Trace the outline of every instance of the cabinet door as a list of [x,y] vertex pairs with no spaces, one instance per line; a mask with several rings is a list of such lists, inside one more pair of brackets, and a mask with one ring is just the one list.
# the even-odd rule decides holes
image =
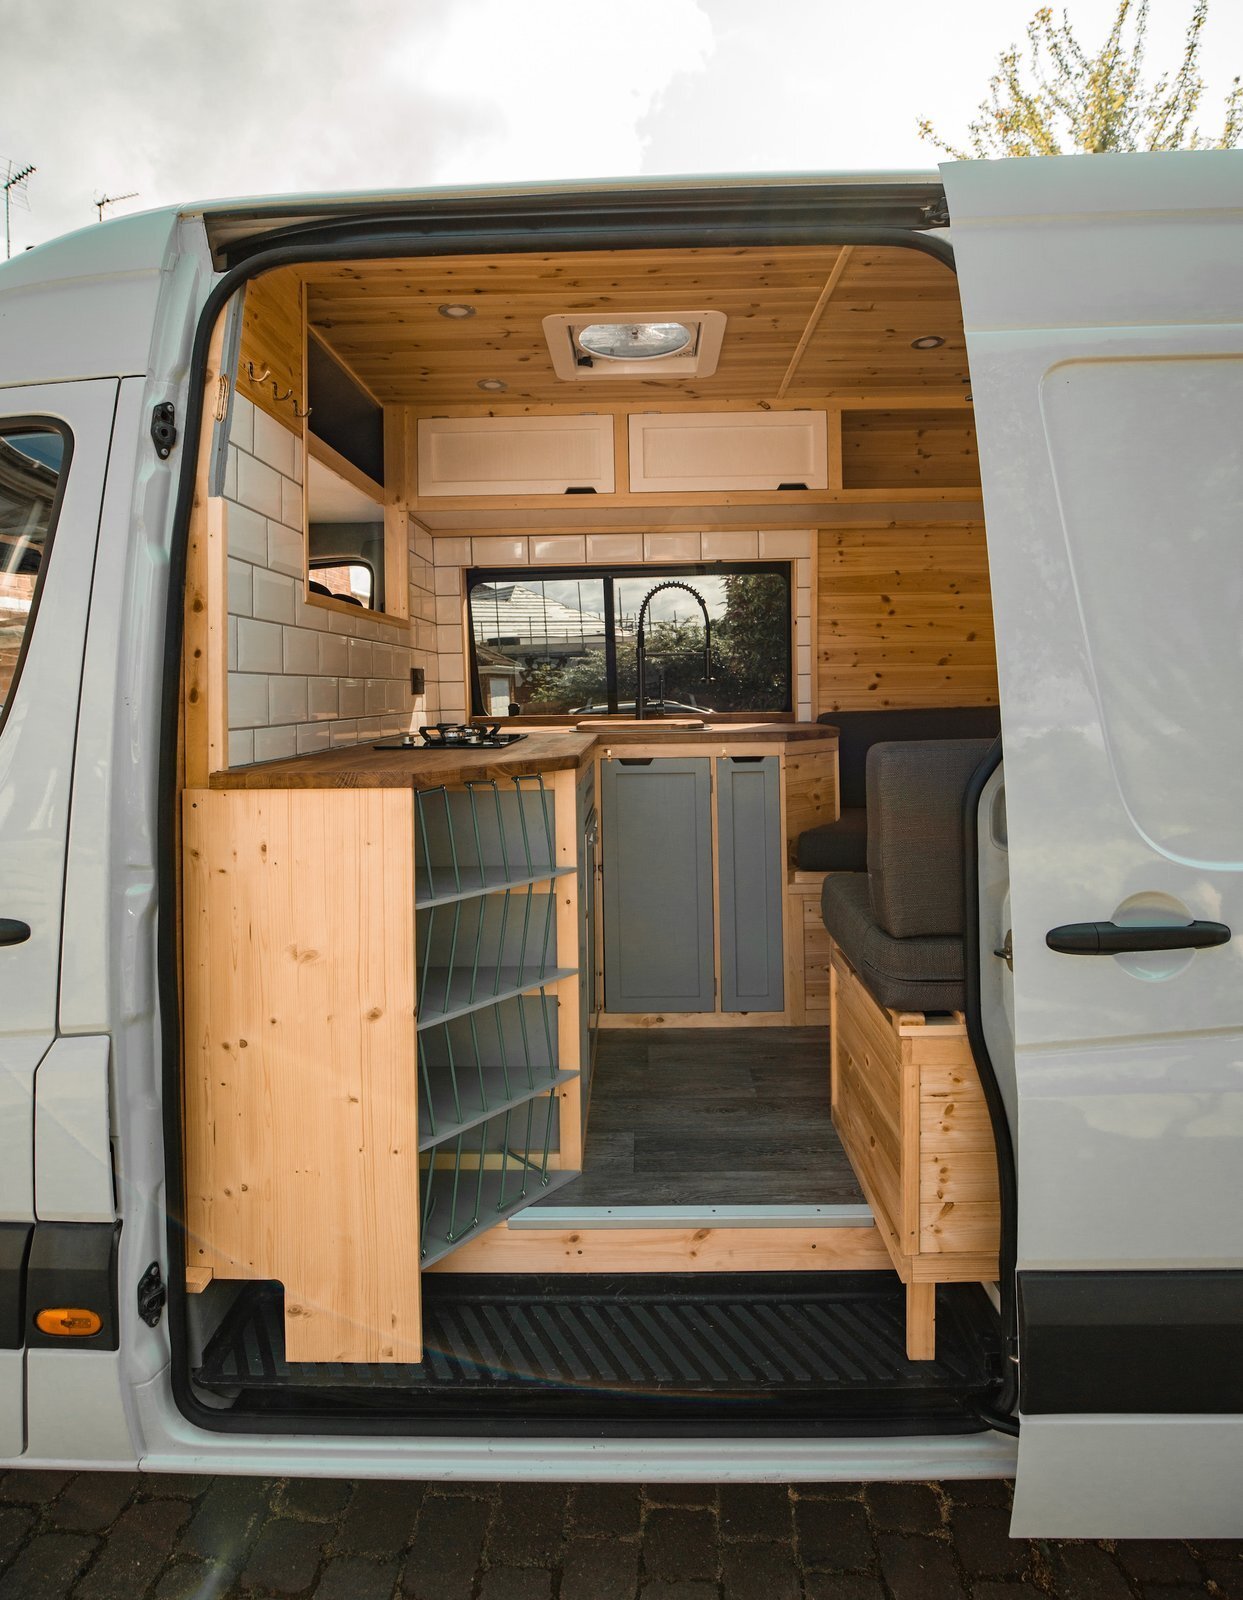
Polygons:
[[782,887],[784,866],[779,767],[777,756],[727,757],[717,759],[717,802],[720,902],[720,956],[723,1011],[779,1011],[784,1009]]
[[605,761],[601,769],[605,934],[605,1005],[612,1012],[713,1011],[714,1001],[710,759],[704,758]]

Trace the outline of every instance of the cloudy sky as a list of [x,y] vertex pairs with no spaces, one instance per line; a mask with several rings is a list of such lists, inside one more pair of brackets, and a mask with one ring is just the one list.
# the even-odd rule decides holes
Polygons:
[[[93,221],[96,196],[139,191],[113,212],[229,195],[688,172],[927,167],[937,156],[915,133],[924,114],[951,136],[961,136],[1001,49],[1018,38],[1039,0],[587,0],[145,0],[0,0],[4,76],[0,104],[0,160],[38,168],[13,216],[13,251]],[[1203,51],[1210,92],[1205,131],[1215,124],[1221,91],[1243,64],[1243,0],[1214,0]],[[1151,0],[1150,61],[1174,65],[1191,0]],[[1082,37],[1096,44],[1115,8],[1115,0],[1068,0]]]

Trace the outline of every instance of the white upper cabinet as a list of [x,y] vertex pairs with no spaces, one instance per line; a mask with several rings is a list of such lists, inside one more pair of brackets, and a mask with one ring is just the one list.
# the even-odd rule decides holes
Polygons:
[[785,485],[814,490],[828,487],[826,413],[802,410],[785,412],[637,414],[629,417],[630,489],[637,493],[701,491],[770,491]]
[[615,490],[613,420],[609,414],[537,417],[425,418],[418,422],[418,492],[420,497],[443,496],[542,495],[589,491],[609,495]]

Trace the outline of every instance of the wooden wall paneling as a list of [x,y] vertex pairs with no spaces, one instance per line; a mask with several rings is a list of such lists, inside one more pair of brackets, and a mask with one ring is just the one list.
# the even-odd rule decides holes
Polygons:
[[413,807],[409,790],[187,791],[184,797],[185,998],[184,1035],[188,1265],[227,1279],[277,1279],[286,1286],[286,1350],[291,1361],[407,1362],[420,1360],[417,1107],[415,1083]]
[[842,485],[846,490],[928,487],[980,490],[980,474],[974,415],[967,409],[941,411],[859,410],[841,410]]
[[837,744],[834,738],[822,745],[800,741],[789,746],[784,753],[785,801],[785,826],[788,866],[795,867],[798,841],[801,832],[836,821],[839,814]]
[[385,575],[384,606],[386,615],[409,619],[409,564],[410,522],[409,499],[406,489],[410,468],[407,458],[407,419],[405,407],[393,407],[384,410],[384,473]]
[[[244,291],[243,319],[236,386],[240,393],[288,428],[299,428],[294,408],[295,398],[301,410],[305,407],[302,269],[287,266],[249,280]],[[253,381],[248,374],[251,364],[256,375],[267,369],[270,375],[264,382]],[[292,398],[277,400],[272,384],[277,384],[280,395],[291,389]]]
[[210,632],[214,614],[220,628],[226,628],[224,670],[227,675],[227,624],[222,603],[213,604],[218,578],[227,575],[226,550],[220,522],[220,503],[209,496],[212,439],[220,407],[224,329],[227,311],[222,311],[210,338],[203,384],[204,399],[197,445],[195,485],[187,540],[182,669],[183,697],[181,717],[185,784],[204,786],[211,772],[228,763],[218,759],[214,746],[228,711],[222,699],[227,682],[213,653],[218,638]]
[[998,703],[997,670],[984,524],[974,523],[858,525],[821,529],[818,540],[816,607],[816,667],[819,714],[840,710]]

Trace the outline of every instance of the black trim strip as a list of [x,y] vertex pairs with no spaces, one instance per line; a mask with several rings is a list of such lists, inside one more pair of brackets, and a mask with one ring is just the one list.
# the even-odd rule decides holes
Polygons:
[[1236,1415],[1243,1412],[1243,1271],[1025,1271],[1019,1274],[1019,1328],[1023,1354],[1019,1401],[1022,1414],[1155,1414]]
[[987,1408],[980,1408],[980,1417],[1000,1432],[1015,1435],[1019,1431],[1015,1412],[1018,1396],[1019,1330],[1016,1283],[1018,1198],[1015,1157],[1009,1121],[983,1029],[981,997],[981,946],[979,910],[979,807],[984,788],[1003,760],[1002,738],[998,736],[970,780],[964,801],[965,889],[964,941],[965,1017],[969,1045],[980,1079],[994,1136],[998,1160],[1000,1225],[999,1280],[1002,1321],[1002,1373]]
[[[230,267],[212,288],[201,309],[191,351],[180,477],[170,538],[157,805],[158,918],[157,976],[161,1042],[169,1284],[170,1381],[175,1404],[187,1419],[205,1431],[289,1433],[339,1431],[344,1433],[421,1432],[416,1427],[388,1428],[383,1419],[334,1427],[325,1419],[244,1416],[207,1407],[196,1396],[189,1375],[181,1083],[177,887],[178,729],[187,551],[204,402],[203,375],[215,322],[231,297],[252,277],[281,266],[374,257],[554,250],[586,250],[792,244],[855,244],[916,249],[954,269],[953,249],[946,239],[898,227],[847,226],[814,220],[815,193],[799,195],[803,221],[783,222],[775,200],[766,207],[747,194],[743,218],[731,213],[728,193],[717,201],[721,221],[651,226],[650,196],[611,205],[609,225],[595,215],[583,215],[573,227],[549,218],[549,206],[560,205],[560,197],[539,197],[543,212],[516,228],[479,227],[470,212],[450,235],[444,216],[424,225],[401,219],[379,231],[367,221],[309,229],[297,243],[243,242],[234,249]],[[693,215],[695,197],[682,193],[675,208],[681,218]],[[465,1416],[451,1428],[456,1433],[489,1432]]]

